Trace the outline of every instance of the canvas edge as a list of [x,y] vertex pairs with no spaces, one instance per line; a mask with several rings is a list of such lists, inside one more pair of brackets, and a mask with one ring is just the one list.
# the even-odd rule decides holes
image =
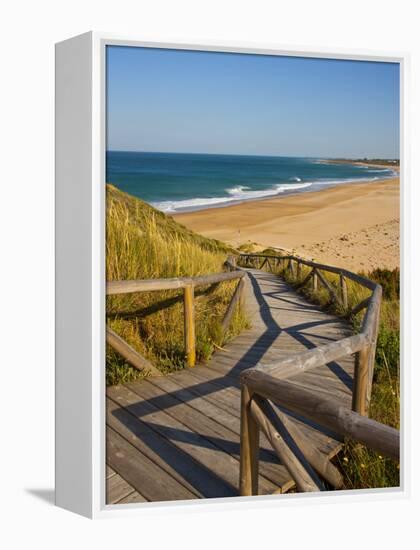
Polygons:
[[[268,55],[282,55],[389,62],[399,63],[401,68],[400,95],[401,114],[400,123],[401,193],[402,276],[404,305],[402,318],[403,340],[407,345],[406,329],[409,312],[406,306],[410,292],[407,275],[407,255],[409,243],[410,206],[410,195],[407,141],[408,135],[408,78],[409,54],[405,52],[399,53],[336,49],[232,42],[226,43],[208,41],[204,43],[162,42],[158,40],[143,40],[136,38],[120,37],[110,33],[90,32],[57,44],[57,48],[62,44],[89,36],[92,58],[91,81],[91,112],[90,125],[92,162],[89,170],[86,165],[86,173],[90,173],[91,209],[90,215],[91,238],[91,263],[82,267],[91,284],[91,294],[90,307],[92,340],[89,352],[85,350],[91,359],[90,383],[91,387],[90,403],[83,403],[86,414],[91,420],[90,460],[85,466],[90,478],[90,503],[80,501],[76,507],[62,506],[90,517],[98,518],[156,514],[163,509],[178,512],[193,509],[203,511],[203,506],[210,510],[216,504],[224,509],[236,509],[245,503],[249,506],[275,506],[288,505],[301,502],[315,504],[329,498],[331,503],[336,502],[376,500],[386,497],[399,498],[408,496],[409,479],[408,444],[409,423],[407,386],[409,371],[406,364],[407,356],[403,353],[404,367],[401,372],[401,385],[404,397],[402,408],[402,482],[400,488],[345,491],[338,494],[306,495],[284,495],[280,498],[264,497],[213,499],[204,501],[148,503],[124,505],[106,505],[105,500],[105,291],[105,194],[104,186],[105,172],[105,53],[106,45],[112,45],[245,53]],[[57,415],[56,425],[58,430],[60,421]],[[57,266],[57,273],[64,267]],[[63,505],[57,497],[57,505]]]
[[92,481],[93,461],[93,450],[92,397],[96,390],[92,375],[92,290],[91,286],[93,249],[92,244],[92,168],[94,163],[92,155],[92,32],[56,44],[55,50],[55,269],[56,281],[55,314],[55,505],[91,518],[93,514],[92,500],[94,492]]

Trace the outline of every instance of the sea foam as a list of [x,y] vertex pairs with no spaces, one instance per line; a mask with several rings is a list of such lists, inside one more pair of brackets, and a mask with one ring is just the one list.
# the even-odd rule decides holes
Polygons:
[[189,199],[173,201],[161,201],[151,203],[156,208],[167,213],[181,211],[196,210],[211,207],[227,205],[229,203],[260,199],[281,194],[287,191],[292,191],[306,188],[312,185],[312,182],[305,183],[285,184],[277,184],[267,189],[253,190],[250,187],[241,185],[225,189],[227,196],[215,197],[200,197]]

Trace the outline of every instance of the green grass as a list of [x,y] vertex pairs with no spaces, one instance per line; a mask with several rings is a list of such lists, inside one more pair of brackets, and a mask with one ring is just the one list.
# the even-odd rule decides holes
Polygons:
[[[400,276],[399,270],[375,269],[374,271],[360,274],[382,285],[383,296],[376,352],[369,416],[379,422],[399,429],[400,411],[399,373],[400,369],[400,317],[399,286]],[[334,459],[343,474],[346,489],[394,487],[399,486],[399,464],[351,440],[347,440],[342,452]],[[347,281],[349,307],[347,311],[332,302],[326,289],[319,282],[319,288],[315,293],[311,288],[311,281],[303,287],[299,286],[311,269],[303,265],[300,277],[294,277],[286,270],[278,266],[274,270],[302,293],[311,301],[332,312],[341,316],[347,316],[350,310],[370,294],[368,290],[351,281]],[[339,275],[322,272],[329,283],[339,292]],[[360,312],[353,322],[355,332],[359,330],[364,313]]]
[[[231,248],[216,240],[208,239],[194,233],[144,202],[122,192],[108,184],[107,189],[106,265],[107,281],[120,280],[193,276],[221,272],[228,253],[232,252]],[[183,291],[158,291],[114,296],[108,296],[106,302],[107,324],[135,349],[147,358],[164,373],[184,368],[186,363],[183,340]],[[222,334],[220,323],[234,290],[236,281],[197,288],[195,302],[197,360],[202,361],[209,360],[216,346],[221,346],[230,338],[241,331],[248,324],[242,311],[236,311],[227,335]],[[106,378],[107,384],[116,384],[132,380],[143,376],[141,372],[131,367],[107,345]]]

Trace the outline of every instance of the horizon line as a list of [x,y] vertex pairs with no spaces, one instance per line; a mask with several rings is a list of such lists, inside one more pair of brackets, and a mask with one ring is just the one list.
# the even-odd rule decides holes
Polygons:
[[235,153],[217,153],[201,152],[179,151],[136,150],[124,149],[106,149],[106,153],[111,153],[115,152],[122,153],[142,153],[161,154],[184,155],[197,155],[220,156],[232,156],[255,157],[287,158],[303,158],[325,160],[388,160],[388,161],[401,159],[398,157],[376,156],[374,157],[365,156],[363,157],[359,156],[355,157],[347,156],[349,157],[344,156],[326,157],[322,156],[300,155],[290,155],[268,154],[257,154]]

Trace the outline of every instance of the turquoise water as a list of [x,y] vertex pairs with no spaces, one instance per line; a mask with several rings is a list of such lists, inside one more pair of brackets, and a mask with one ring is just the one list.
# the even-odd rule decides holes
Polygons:
[[170,213],[195,210],[221,206],[226,206],[244,201],[318,190],[328,187],[363,180],[372,181],[394,176],[393,170],[388,168],[378,168],[347,164],[328,164],[319,159],[288,157],[271,157],[257,156],[130,152],[108,151],[106,162],[106,181],[113,184],[122,190],[146,201],[162,211]]

